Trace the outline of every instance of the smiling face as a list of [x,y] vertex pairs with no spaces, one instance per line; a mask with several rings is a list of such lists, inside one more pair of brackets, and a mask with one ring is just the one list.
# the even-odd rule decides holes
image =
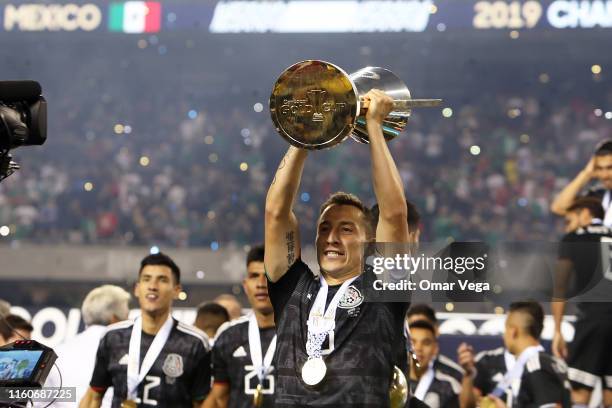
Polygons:
[[340,278],[346,276],[354,276],[361,273],[363,257],[363,244],[367,241],[366,226],[368,221],[364,213],[357,207],[350,205],[342,205],[332,204],[324,210],[319,219],[316,241],[318,264],[323,272],[334,278]]
[[160,315],[169,311],[173,301],[179,295],[181,288],[180,284],[176,283],[170,267],[163,265],[147,265],[142,270],[135,288],[134,293],[138,300],[142,312],[152,315]]
[[268,294],[267,279],[265,275],[264,263],[260,261],[251,261],[247,267],[247,275],[243,282],[243,286],[249,302],[253,309],[257,312],[267,315],[271,314],[274,311]]

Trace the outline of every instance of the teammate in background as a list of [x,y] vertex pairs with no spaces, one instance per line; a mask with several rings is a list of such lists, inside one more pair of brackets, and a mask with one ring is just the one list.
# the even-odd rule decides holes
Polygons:
[[207,302],[198,306],[196,318],[194,324],[195,327],[205,332],[210,339],[214,338],[220,326],[224,323],[230,320],[227,309],[215,302]]
[[[417,208],[413,203],[406,199],[407,213],[407,219],[409,238],[408,242],[413,243],[418,243],[420,238],[420,215]],[[370,215],[373,225],[373,231],[376,231],[379,217],[379,208],[378,204],[374,204],[370,210]]]
[[210,351],[207,337],[204,333],[193,327],[177,321],[171,316],[172,303],[181,291],[179,268],[170,257],[162,253],[146,256],[142,261],[134,293],[140,304],[141,315],[133,321],[129,320],[111,325],[100,341],[90,386],[80,404],[80,408],[99,407],[104,394],[110,385],[114,387],[113,408],[150,407],[199,407],[210,390]]
[[32,325],[20,316],[10,314],[0,318],[0,347],[18,340],[26,339],[30,339],[33,329]]
[[414,364],[410,364],[410,371],[409,380],[414,391],[414,396],[432,408],[448,408],[459,407],[459,394],[461,390],[461,384],[456,378],[443,372],[435,367],[436,356],[438,356],[439,348],[435,326],[428,321],[424,320],[416,320],[409,324],[410,332],[410,340],[412,344],[412,349],[421,365],[422,369],[417,369]]
[[561,407],[565,408],[570,406],[570,393],[565,364],[560,360],[546,353],[540,343],[540,335],[543,328],[544,312],[539,303],[532,301],[521,301],[511,303],[505,324],[504,339],[505,348],[514,356],[514,361],[505,361],[503,349],[482,352],[474,359],[472,348],[464,343],[459,347],[459,360],[469,377],[476,376],[472,382],[463,381],[463,387],[469,386],[472,397],[471,407],[479,406],[514,407]]
[[601,201],[605,214],[602,218],[603,224],[612,228],[612,211],[608,211],[612,208],[612,140],[606,140],[599,143],[592,157],[586,166],[557,196],[554,200],[551,206],[551,211],[558,215],[564,216],[574,201],[579,195],[581,191],[591,180],[596,179],[601,183],[587,192],[587,196],[592,196]]
[[229,315],[230,320],[236,319],[242,316],[242,306],[236,296],[229,294],[221,294],[214,299],[214,302],[224,307],[227,311]]
[[[603,379],[603,397],[605,406],[612,407],[612,353],[609,348],[612,343],[612,274],[610,270],[610,251],[609,244],[612,240],[612,229],[602,225],[603,209],[598,199],[586,197],[576,200],[568,209],[566,215],[566,235],[562,238],[557,269],[556,292],[551,306],[555,322],[555,334],[553,338],[552,349],[556,356],[568,359],[568,376],[572,384],[572,400],[576,407],[588,406],[593,388],[599,380]],[[561,324],[565,310],[566,298],[578,295],[587,291],[591,294],[589,298],[578,302],[578,320],[575,326],[575,334],[568,353],[561,331]],[[574,287],[568,291],[568,284],[573,276]]]
[[212,351],[213,377],[213,387],[205,403],[205,408],[250,408],[254,406],[273,407],[275,381],[272,363],[276,342],[273,308],[269,298],[264,266],[264,246],[255,246],[248,253],[246,263],[246,276],[243,280],[243,287],[253,311],[250,315],[228,322],[219,329]]
[[[335,193],[322,205],[317,228],[316,249],[321,275],[316,277],[302,260],[297,218],[293,208],[307,154],[306,150],[290,147],[279,166],[266,198],[265,219],[265,266],[277,329],[276,381],[275,404],[277,408],[301,406],[366,407],[383,407],[389,404],[389,390],[396,350],[404,347],[403,323],[408,303],[366,302],[363,295],[365,286],[370,287],[375,275],[369,271],[363,272],[363,244],[374,236],[367,210],[357,197],[344,193]],[[366,116],[374,189],[380,212],[375,241],[406,243],[409,239],[406,220],[407,212],[402,182],[382,133],[382,121],[392,109],[393,101],[381,91],[371,90],[365,97],[371,102]]]
[[[439,324],[434,310],[429,305],[423,304],[415,304],[410,307],[407,313],[407,319],[406,319],[408,326],[417,321],[425,321],[434,327],[436,338],[439,337]],[[459,382],[461,382],[465,371],[454,361],[450,358],[436,352],[433,361],[434,369],[452,377]]]
[[[96,352],[101,338],[105,333],[108,325],[128,319],[130,294],[121,288],[113,285],[104,285],[94,289],[88,293],[84,300],[81,308],[83,320],[86,326],[85,330],[74,337],[64,342],[54,349],[58,357],[56,361],[58,368],[62,373],[61,380],[56,370],[52,370],[45,383],[45,387],[61,387],[59,386],[76,387],[76,401],[80,401],[87,389],[94,369]],[[111,407],[112,394],[110,390],[105,396],[102,407]],[[74,403],[56,401],[53,407],[75,407]],[[34,404],[38,407],[47,406],[47,402]]]

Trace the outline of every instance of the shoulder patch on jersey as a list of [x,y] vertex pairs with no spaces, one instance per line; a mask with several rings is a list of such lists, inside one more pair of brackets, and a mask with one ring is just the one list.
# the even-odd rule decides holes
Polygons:
[[235,350],[232,355],[233,357],[238,358],[242,357],[246,357],[247,355],[246,351],[243,346],[241,346]]
[[358,306],[363,302],[364,298],[360,291],[354,286],[350,285],[341,299],[338,305],[338,307],[345,309],[350,309],[354,308]]
[[485,357],[503,355],[505,350],[504,347],[500,347],[495,349],[490,350],[486,350],[481,352],[476,355],[475,360],[477,362],[483,358]]
[[448,382],[451,386],[452,389],[455,394],[459,395],[461,391],[461,384],[453,377],[447,374],[445,374],[438,370],[436,370],[435,373],[435,378],[441,381],[443,381]]
[[202,331],[192,326],[187,325],[179,321],[176,326],[177,330],[190,335],[200,340],[203,344],[206,350],[210,350],[210,342],[208,336]]
[[216,341],[223,332],[230,328],[235,326],[239,324],[248,323],[249,319],[248,316],[241,316],[241,317],[224,323],[218,328],[214,338],[213,340]]
[[537,371],[541,369],[540,357],[539,353],[533,356],[527,361],[526,366],[528,372],[533,372]]
[[181,355],[175,353],[171,353],[166,356],[162,368],[164,374],[169,377],[174,378],[180,377],[184,373],[183,366],[183,359]]

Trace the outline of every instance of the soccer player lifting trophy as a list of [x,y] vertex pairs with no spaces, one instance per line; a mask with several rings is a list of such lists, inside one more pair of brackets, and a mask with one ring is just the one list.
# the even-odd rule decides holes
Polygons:
[[[277,330],[275,406],[279,408],[301,406],[368,407],[403,406],[408,395],[405,379],[401,374],[407,371],[406,340],[403,327],[404,318],[409,302],[368,301],[366,297],[375,277],[371,269],[364,266],[364,243],[373,241],[402,244],[409,242],[406,200],[402,181],[386,142],[399,134],[406,125],[412,108],[440,105],[441,100],[412,100],[406,87],[392,72],[370,66],[350,75],[331,63],[311,60],[298,63],[284,71],[275,84],[270,100],[271,115],[278,132],[292,145],[282,160],[268,191],[265,212],[265,267],[270,298],[273,305]],[[355,195],[341,192],[333,193],[321,207],[317,224],[316,245],[319,274],[314,274],[302,260],[298,221],[293,209],[308,151],[332,147],[349,137],[369,145],[373,187],[379,207],[379,217],[375,232],[366,207]]]

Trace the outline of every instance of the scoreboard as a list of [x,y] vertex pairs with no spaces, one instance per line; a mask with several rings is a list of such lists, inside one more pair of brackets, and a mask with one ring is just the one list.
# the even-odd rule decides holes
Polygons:
[[1,30],[8,32],[28,31],[33,32],[116,32],[129,34],[187,30],[207,31],[214,34],[248,32],[271,33],[339,33],[362,32],[443,32],[449,30],[531,30],[612,29],[612,0],[231,0],[211,1],[189,0],[107,2],[16,1],[9,0],[0,5],[2,19]]

